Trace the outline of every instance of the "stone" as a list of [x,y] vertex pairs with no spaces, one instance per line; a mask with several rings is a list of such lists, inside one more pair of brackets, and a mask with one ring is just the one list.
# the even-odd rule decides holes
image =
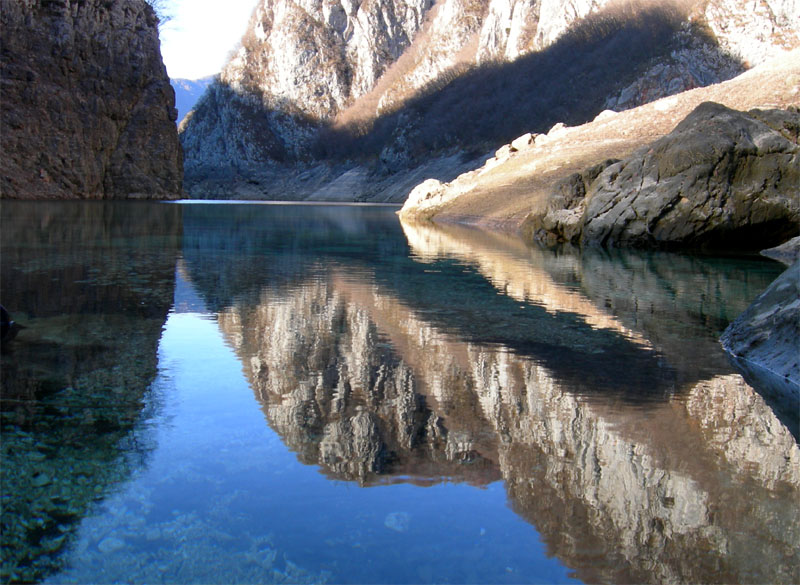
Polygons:
[[174,93],[161,58],[157,17],[146,0],[87,0],[80,2],[3,1],[0,17],[2,28],[2,99],[0,103],[0,123],[2,127],[3,155],[0,159],[0,195],[4,198],[175,198],[182,195],[183,157],[175,126]]
[[125,547],[125,542],[119,538],[113,537],[106,537],[98,543],[98,550],[105,554],[112,553],[121,549]]
[[[764,385],[773,393],[782,393],[782,403],[789,403],[789,411],[797,415],[800,404],[800,261],[796,261],[780,276],[734,321],[726,328],[720,339],[723,348],[738,362],[742,362],[747,373],[756,379],[755,386]],[[777,384],[775,378],[781,379]]]
[[384,525],[391,530],[402,533],[407,532],[410,526],[410,515],[405,512],[394,512],[387,515],[384,521]]
[[766,249],[761,251],[761,255],[780,261],[788,266],[800,260],[800,235],[780,245],[773,248]]
[[510,146],[513,151],[521,151],[533,146],[535,141],[535,137],[532,133],[528,132],[519,137],[511,142]]
[[768,111],[739,112],[715,103],[707,102],[700,105],[667,136],[642,149],[623,162],[609,167],[596,180],[587,194],[580,241],[581,245],[757,250],[780,243],[797,234],[800,224],[800,146],[792,139],[800,125],[800,114],[796,109]]

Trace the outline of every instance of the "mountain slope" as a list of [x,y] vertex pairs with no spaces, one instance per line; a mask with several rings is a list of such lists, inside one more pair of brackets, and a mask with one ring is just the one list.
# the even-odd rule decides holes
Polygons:
[[[380,195],[392,176],[399,179],[435,158],[475,166],[479,155],[527,131],[542,132],[560,120],[574,125],[589,121],[603,109],[623,110],[668,95],[731,78],[768,57],[798,44],[799,8],[790,2],[761,3],[755,12],[727,0],[665,2],[608,0],[437,0],[377,0],[357,4],[285,0],[261,0],[239,50],[180,129],[186,156],[186,180],[192,195],[218,194],[221,189],[252,197],[287,197],[285,182],[275,183],[276,174],[307,177],[291,191],[298,198],[321,196],[320,188],[347,175],[348,198],[405,197],[399,192]],[[437,178],[454,178],[443,171]]]
[[574,175],[610,159],[625,159],[641,148],[669,134],[691,111],[704,102],[713,101],[738,110],[749,110],[753,108],[786,108],[800,103],[800,49],[754,68],[732,80],[704,88],[699,88],[619,113],[605,112],[589,123],[574,127],[557,126],[545,135],[536,136],[519,149],[507,147],[500,150],[497,157],[488,161],[485,166],[446,185],[431,181],[410,196],[401,214],[408,219],[435,219],[439,221],[469,223],[486,227],[501,226],[512,231],[521,230],[532,239],[531,219],[545,216],[554,187]]

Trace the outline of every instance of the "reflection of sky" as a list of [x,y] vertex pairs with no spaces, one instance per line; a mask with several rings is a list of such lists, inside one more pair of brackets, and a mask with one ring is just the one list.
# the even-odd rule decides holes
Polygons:
[[[405,484],[363,488],[348,482],[329,481],[315,467],[301,465],[267,424],[233,350],[227,346],[212,314],[173,311],[167,320],[159,348],[159,377],[154,386],[164,407],[148,424],[155,436],[155,448],[144,470],[97,506],[96,514],[82,521],[78,543],[69,556],[71,569],[50,579],[59,582],[131,581],[198,582],[270,582],[277,574],[304,572],[300,580],[313,579],[328,570],[331,582],[568,582],[566,569],[556,560],[548,558],[536,531],[507,508],[504,485],[498,482],[481,489],[464,484],[441,484],[426,488]],[[185,307],[196,306],[190,282],[181,282],[175,296]]]
[[174,301],[172,311],[174,313],[206,313],[208,310],[205,302],[188,280],[185,264],[181,258],[175,272],[175,282]]

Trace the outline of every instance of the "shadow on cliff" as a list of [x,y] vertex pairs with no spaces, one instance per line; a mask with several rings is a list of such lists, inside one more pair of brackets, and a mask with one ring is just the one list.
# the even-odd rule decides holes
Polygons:
[[[578,22],[549,48],[524,56],[510,63],[493,63],[460,71],[448,71],[395,111],[368,122],[354,123],[342,128],[330,127],[322,131],[312,150],[316,158],[329,159],[372,158],[392,148],[409,162],[422,160],[432,152],[457,147],[478,149],[509,142],[526,131],[544,132],[559,122],[573,126],[588,122],[604,109],[606,100],[632,83],[658,58],[670,58],[670,53],[681,45],[677,35],[686,24],[685,15],[676,7],[660,4],[645,9],[607,10]],[[694,39],[721,52],[711,32],[692,24],[689,33]],[[694,80],[698,86],[708,83],[697,75]]]
[[[550,47],[512,61],[451,68],[392,111],[377,117],[367,116],[343,126],[312,119],[288,108],[285,112],[264,107],[260,101],[216,80],[181,126],[181,140],[186,154],[185,167],[187,181],[249,182],[257,185],[266,180],[265,170],[320,162],[352,164],[355,160],[389,174],[414,167],[430,158],[432,153],[460,150],[471,158],[527,132],[545,132],[557,123],[577,125],[590,121],[606,107],[607,100],[635,82],[657,60],[670,60],[673,51],[690,46],[704,45],[719,53],[719,61],[730,63],[732,58],[723,54],[711,32],[696,24],[687,25],[685,13],[671,4],[608,9],[576,23]],[[691,84],[701,86],[717,80],[705,79],[703,72],[694,72]]]

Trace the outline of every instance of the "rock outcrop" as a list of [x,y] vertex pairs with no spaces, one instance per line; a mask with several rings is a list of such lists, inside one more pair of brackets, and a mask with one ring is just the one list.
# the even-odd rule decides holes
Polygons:
[[558,192],[549,200],[550,209],[542,220],[543,240],[555,239],[585,245],[614,245],[759,249],[778,244],[797,234],[800,224],[800,114],[796,109],[736,111],[708,101],[699,106],[668,135],[643,149],[624,161],[612,164],[598,175],[595,167],[586,172],[594,179],[583,198],[578,191],[584,191],[584,181],[561,183],[573,196],[564,198]]
[[[583,210],[578,208],[596,182],[589,170],[616,160],[625,161],[648,153],[648,147],[669,134],[702,103],[712,101],[738,111],[777,109],[788,111],[782,115],[794,119],[791,110],[797,103],[800,87],[800,51],[795,51],[752,69],[729,81],[689,91],[622,112],[604,111],[589,123],[578,126],[555,125],[549,132],[536,135],[532,143],[521,150],[502,148],[479,169],[462,175],[448,183],[422,186],[408,199],[401,212],[404,218],[464,223],[488,228],[521,233],[525,239],[556,243],[558,239],[571,240],[582,231]],[[749,124],[755,125],[789,150],[798,148],[791,129],[786,136],[751,118]],[[795,172],[796,159],[788,159],[787,172]],[[752,249],[757,250],[771,244],[752,241]],[[777,160],[780,156],[762,149],[768,158]],[[780,180],[782,188],[791,188],[791,183]],[[758,144],[747,157],[766,145]],[[774,191],[774,186],[764,185],[766,192]],[[734,182],[747,179],[743,176],[731,178]],[[717,178],[713,181],[724,187],[724,182]],[[715,155],[710,150],[706,155],[711,160]],[[565,235],[563,226],[570,226]]]
[[800,235],[782,244],[773,248],[766,249],[761,251],[762,255],[779,261],[789,266],[795,262],[800,261]]
[[7,198],[175,198],[182,194],[182,153],[175,126],[174,94],[161,59],[156,14],[144,0],[61,0],[41,2],[30,0],[3,0],[0,6],[2,77],[2,136],[4,157],[0,161],[0,196]]
[[781,400],[796,415],[800,407],[800,261],[796,261],[761,294],[753,302],[725,331],[720,340],[723,346],[746,373],[763,381],[759,386],[770,388],[776,400]]

